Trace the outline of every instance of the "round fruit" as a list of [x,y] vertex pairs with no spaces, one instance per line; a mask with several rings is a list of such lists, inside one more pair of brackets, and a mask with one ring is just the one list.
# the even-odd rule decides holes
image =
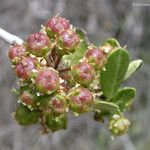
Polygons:
[[25,91],[21,94],[20,98],[21,102],[26,105],[29,106],[33,106],[35,99],[34,95],[32,95],[29,91]]
[[28,51],[36,56],[39,56],[40,57],[45,55],[50,49],[50,41],[48,36],[41,32],[37,32],[37,33],[32,34],[27,38],[26,43],[27,49]]
[[14,62],[14,64],[18,63],[18,62],[21,58],[21,57],[25,55],[26,49],[23,45],[21,45],[15,44],[15,45],[10,47],[8,54],[9,57],[13,64]]
[[80,39],[78,35],[77,35],[75,31],[71,30],[65,30],[61,32],[60,35],[59,40],[59,44],[62,49],[62,53],[66,53],[65,54],[69,53],[73,53],[79,45],[80,43]]
[[87,86],[94,81],[95,77],[95,71],[93,67],[93,66],[86,62],[83,62],[79,64],[72,67],[72,70],[71,70],[73,78],[77,83],[83,86]]
[[64,113],[67,109],[67,104],[66,97],[62,95],[58,94],[54,96],[53,96],[50,101],[50,107],[53,112],[57,114]]
[[89,49],[86,53],[85,56],[90,64],[94,66],[95,69],[101,69],[104,65],[106,61],[106,53],[104,53],[101,49],[97,48],[91,48],[93,49]]
[[58,16],[55,16],[49,19],[46,24],[45,26],[46,28],[47,33],[51,38],[55,33],[59,33],[64,30],[68,30],[70,27],[69,21],[64,18],[57,15]]
[[45,69],[40,71],[36,78],[35,84],[37,88],[40,92],[50,94],[57,90],[59,86],[60,82],[59,81],[59,76],[57,71],[56,71],[52,68],[47,68]]
[[109,124],[109,129],[113,135],[117,135],[117,136],[127,133],[128,129],[129,129],[130,123],[128,119],[127,119],[123,116],[114,115],[111,119],[110,117]]
[[20,61],[19,62],[16,66],[16,73],[19,78],[24,80],[28,80],[32,78],[34,78],[37,73],[40,66],[38,60],[35,58],[29,57],[25,57]]
[[93,102],[93,97],[91,92],[86,88],[80,87],[78,87],[73,89],[69,92],[68,96],[69,106],[72,111],[77,113],[81,113],[89,111],[91,106],[92,106]]

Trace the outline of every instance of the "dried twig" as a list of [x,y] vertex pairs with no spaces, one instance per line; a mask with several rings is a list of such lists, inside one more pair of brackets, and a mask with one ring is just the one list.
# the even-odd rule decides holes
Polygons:
[[0,39],[1,39],[7,43],[11,45],[12,45],[16,43],[21,44],[23,43],[23,40],[16,36],[6,31],[1,28],[0,29]]

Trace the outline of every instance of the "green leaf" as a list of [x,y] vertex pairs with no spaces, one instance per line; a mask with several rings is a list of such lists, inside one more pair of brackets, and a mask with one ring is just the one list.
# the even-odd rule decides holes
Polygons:
[[113,47],[120,47],[120,45],[118,41],[116,39],[112,38],[109,38],[105,40],[102,44],[102,46],[106,44],[107,42],[109,44]]
[[28,107],[21,104],[18,108],[15,114],[15,117],[17,121],[20,125],[25,125],[26,126],[32,124],[34,124],[38,122],[39,112],[40,111],[36,110],[31,111]]
[[63,58],[63,61],[67,61],[66,60],[71,63],[70,64],[70,65],[74,65],[78,63],[81,58],[83,58],[85,52],[88,48],[88,39],[87,39],[85,31],[84,31],[81,29],[76,29],[76,32],[79,36],[81,40],[81,44],[80,45],[73,54],[67,55],[66,54]]
[[121,113],[118,106],[114,103],[110,102],[108,102],[100,100],[95,100],[94,103],[95,101],[94,105],[94,109],[96,109],[102,111],[111,112],[116,114],[120,114]]
[[131,87],[126,87],[124,88],[119,90],[116,94],[112,100],[112,102],[116,103],[119,107],[120,110],[123,111],[124,111],[126,107],[132,100],[135,96],[136,94],[136,89]]
[[120,85],[123,80],[127,70],[129,64],[130,58],[128,52],[122,48],[118,48],[113,52],[111,53],[107,59],[107,62],[104,69],[101,71],[100,76],[100,81],[102,89],[102,90],[104,94],[107,98],[109,100],[113,98],[117,91]]
[[139,60],[135,60],[130,63],[127,70],[126,74],[124,78],[124,80],[128,79],[132,74],[140,68],[143,62],[141,59],[137,59]]

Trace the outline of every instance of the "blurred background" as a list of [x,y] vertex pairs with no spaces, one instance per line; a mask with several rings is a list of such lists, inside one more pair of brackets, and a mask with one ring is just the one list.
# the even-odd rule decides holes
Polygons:
[[55,133],[44,136],[39,131],[40,127],[35,125],[27,127],[20,127],[12,117],[11,115],[15,110],[17,106],[17,101],[10,92],[11,88],[15,86],[16,82],[16,79],[12,70],[11,65],[7,56],[7,51],[10,46],[1,40],[0,41],[0,150],[150,150],[150,69],[150,1],[146,0],[98,0],[0,0],[0,27],[24,39],[31,33],[36,32],[40,29],[41,24],[44,24],[47,19],[58,13],[70,20],[72,24],[83,29],[88,32],[89,40],[98,46],[105,38],[114,37],[118,39],[122,46],[126,45],[133,59],[139,58],[144,60],[144,65],[140,71],[128,80],[127,85],[136,87],[137,93],[132,109],[128,112],[127,116],[131,120],[132,125],[128,134],[116,139],[112,138],[105,124],[102,124],[92,121],[92,114],[85,114],[75,118],[73,116],[69,116],[69,123],[67,131],[59,131]]

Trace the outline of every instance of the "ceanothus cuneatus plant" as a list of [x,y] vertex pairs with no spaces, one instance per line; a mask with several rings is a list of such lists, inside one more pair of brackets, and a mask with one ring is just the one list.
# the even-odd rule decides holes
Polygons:
[[14,114],[14,117],[20,125],[24,125],[25,126],[37,123],[41,123],[44,133],[51,131],[52,132],[67,128],[67,116],[70,111],[76,116],[93,110],[93,120],[103,123],[108,118],[108,127],[111,133],[116,136],[124,134],[128,131],[130,124],[129,120],[124,115],[125,111],[129,108],[136,93],[135,88],[131,87],[120,88],[121,83],[128,79],[142,64],[142,60],[135,60],[130,63],[130,57],[128,51],[123,47],[119,43],[116,39],[112,38],[106,39],[102,44],[97,47],[87,41],[83,30],[76,28],[70,24],[68,20],[58,15],[56,15],[48,20],[42,27],[41,31],[29,35],[23,44],[15,44],[10,47],[8,54],[16,74],[19,79],[19,85],[18,89],[12,89],[13,93],[17,96],[19,106]]

